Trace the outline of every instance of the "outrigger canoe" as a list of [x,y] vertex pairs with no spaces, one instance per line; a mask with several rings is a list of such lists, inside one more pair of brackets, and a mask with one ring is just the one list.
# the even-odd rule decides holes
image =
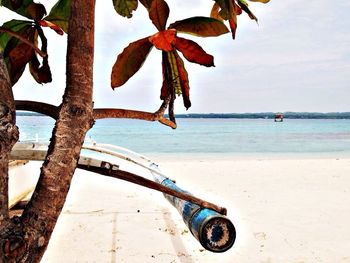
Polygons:
[[[220,207],[195,197],[188,192],[178,187],[173,180],[162,173],[158,165],[147,157],[118,146],[95,143],[83,146],[81,156],[78,163],[78,169],[86,170],[105,175],[111,176],[138,184],[145,185],[150,188],[163,192],[166,199],[177,209],[191,233],[200,243],[205,249],[214,252],[222,252],[226,251],[232,247],[236,238],[236,230],[232,222],[226,215],[226,209]],[[28,169],[32,162],[44,160],[47,152],[48,144],[32,143],[17,143],[12,150],[10,158],[12,160],[10,164],[9,203],[10,207],[14,206],[23,199],[28,199],[34,190],[38,177],[28,173]]]

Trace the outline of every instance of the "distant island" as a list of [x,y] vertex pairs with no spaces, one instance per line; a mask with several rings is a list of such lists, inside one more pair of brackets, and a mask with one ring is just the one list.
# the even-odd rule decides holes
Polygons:
[[[230,118],[237,119],[274,119],[276,113],[272,112],[263,112],[259,113],[214,113],[204,114],[200,113],[196,114],[177,114],[175,118],[221,118],[226,119]],[[329,113],[307,112],[283,112],[284,118],[287,119],[350,119],[350,112],[333,112]]]
[[18,116],[45,116],[45,115],[38,113],[33,112],[21,111],[17,111],[16,114]]
[[[202,113],[180,114],[176,114],[176,118],[214,118],[231,119],[229,118],[236,119],[274,119],[276,113],[272,112],[263,112],[259,113]],[[332,112],[328,113],[310,112],[283,112],[285,119],[350,119],[350,112]],[[30,112],[18,111],[16,116],[46,116],[41,114]]]

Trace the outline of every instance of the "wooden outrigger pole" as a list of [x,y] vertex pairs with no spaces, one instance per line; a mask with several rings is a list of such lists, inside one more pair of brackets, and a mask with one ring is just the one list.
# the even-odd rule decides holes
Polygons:
[[[124,148],[112,145],[98,144],[95,143],[92,145],[83,146],[82,149],[109,155],[132,163],[142,167],[150,171],[153,176],[154,181],[138,175],[119,169],[119,165],[111,162],[100,160],[96,158],[88,157],[82,154],[78,162],[78,168],[108,176],[124,180],[150,188],[164,193],[165,198],[178,210],[193,236],[198,240],[205,249],[214,252],[224,252],[232,247],[236,238],[236,231],[234,226],[230,220],[226,217],[227,210],[224,208],[196,197],[178,187],[174,182],[159,171],[158,166],[146,157]],[[47,144],[28,143],[19,143],[14,146],[10,156],[11,160],[33,160],[40,161],[44,160],[46,155],[48,146]],[[127,153],[125,154],[121,153],[120,151]]]

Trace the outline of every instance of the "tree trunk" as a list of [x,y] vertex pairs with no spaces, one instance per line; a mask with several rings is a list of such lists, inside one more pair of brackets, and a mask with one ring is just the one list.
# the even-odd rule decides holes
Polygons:
[[[56,123],[46,159],[42,167],[39,181],[31,200],[26,207],[21,217],[11,220],[11,226],[13,230],[9,229],[8,239],[2,237],[2,241],[6,248],[2,259],[6,262],[39,262],[45,251],[55,225],[63,207],[77,163],[86,133],[93,125],[93,110],[92,103],[94,35],[94,18],[95,0],[76,0],[71,2],[71,15],[69,21],[69,28],[67,54],[67,85]],[[16,239],[12,238],[15,234]]]
[[2,53],[0,53],[0,232],[8,221],[8,161],[9,161],[8,157],[13,145],[15,144],[18,139],[18,130],[15,124],[15,109],[14,100],[12,92],[12,88],[6,66],[4,62]]

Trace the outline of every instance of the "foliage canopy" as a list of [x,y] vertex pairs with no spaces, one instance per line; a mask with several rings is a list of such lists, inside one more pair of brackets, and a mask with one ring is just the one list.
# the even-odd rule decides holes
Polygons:
[[[204,51],[202,47],[194,41],[177,36],[179,32],[200,37],[217,37],[230,31],[223,22],[228,21],[233,40],[236,36],[237,24],[237,16],[245,12],[252,20],[259,21],[249,8],[248,2],[244,0],[215,0],[209,17],[201,16],[192,17],[173,22],[167,27],[170,8],[165,0],[112,0],[116,12],[123,17],[131,18],[133,14],[141,4],[148,10],[149,18],[158,31],[154,34],[130,43],[118,56],[111,73],[111,85],[113,89],[124,85],[143,65],[150,51],[154,47],[162,52],[162,70],[163,82],[161,86],[160,97],[163,101],[169,101],[169,115],[171,120],[175,122],[173,107],[176,97],[182,95],[186,109],[191,107],[189,77],[183,60],[178,51],[187,61],[208,67],[214,66],[214,57]],[[44,5],[36,3],[32,0],[1,0],[1,5],[23,16],[27,20],[12,20],[3,24],[2,28],[21,36],[38,48],[39,39],[41,44],[40,50],[45,54],[40,61],[34,49],[21,41],[17,37],[6,32],[0,32],[0,48],[3,52],[5,61],[9,72],[12,85],[16,83],[23,73],[27,63],[34,79],[40,84],[51,82],[52,78],[47,51],[47,41],[42,27],[49,27],[60,35],[68,32],[68,21],[70,14],[70,0],[60,0],[53,6],[48,15]],[[266,3],[270,0],[248,0],[252,2]]]

